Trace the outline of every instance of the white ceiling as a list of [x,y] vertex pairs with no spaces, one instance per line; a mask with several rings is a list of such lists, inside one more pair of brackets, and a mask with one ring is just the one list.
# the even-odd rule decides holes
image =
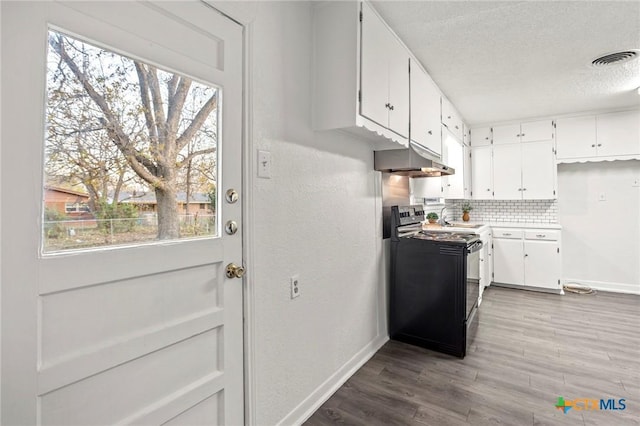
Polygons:
[[606,110],[640,105],[640,96],[636,90],[640,84],[640,60],[604,69],[596,69],[590,66],[591,61],[600,55],[622,50],[640,49],[640,1],[512,1],[489,2],[481,1],[372,1],[375,8],[415,55],[469,124],[491,123],[587,111]]

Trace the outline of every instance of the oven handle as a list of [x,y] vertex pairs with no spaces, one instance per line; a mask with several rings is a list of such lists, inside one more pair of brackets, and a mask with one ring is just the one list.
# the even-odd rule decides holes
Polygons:
[[467,249],[467,253],[473,253],[479,251],[483,246],[483,242],[480,240],[478,240],[469,247]]

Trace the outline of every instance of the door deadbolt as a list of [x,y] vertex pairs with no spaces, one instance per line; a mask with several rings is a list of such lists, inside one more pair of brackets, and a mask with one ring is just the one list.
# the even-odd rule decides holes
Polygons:
[[234,189],[228,189],[225,194],[226,200],[228,203],[232,204],[238,201],[239,197],[238,192]]
[[229,263],[226,267],[226,276],[229,278],[241,278],[244,276],[245,270],[242,266],[239,266],[233,263]]
[[237,231],[238,227],[236,222],[232,220],[230,220],[226,222],[225,227],[225,232],[229,235],[234,235]]

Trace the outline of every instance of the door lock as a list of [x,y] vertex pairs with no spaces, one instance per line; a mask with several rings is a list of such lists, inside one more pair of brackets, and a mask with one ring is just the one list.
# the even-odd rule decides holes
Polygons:
[[239,266],[233,263],[229,263],[226,267],[226,276],[229,278],[241,278],[243,277],[245,273],[245,269],[241,266]]

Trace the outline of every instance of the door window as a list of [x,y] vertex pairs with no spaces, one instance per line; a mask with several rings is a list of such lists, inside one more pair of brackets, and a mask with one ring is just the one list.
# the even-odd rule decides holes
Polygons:
[[52,192],[44,189],[42,243],[44,253],[108,246],[146,243],[153,241],[217,236],[217,171],[221,89],[92,44],[57,31],[49,30],[48,39],[44,188],[55,187],[75,192],[86,198],[87,202],[73,212],[89,213],[70,221],[68,205],[53,202],[49,197]]

